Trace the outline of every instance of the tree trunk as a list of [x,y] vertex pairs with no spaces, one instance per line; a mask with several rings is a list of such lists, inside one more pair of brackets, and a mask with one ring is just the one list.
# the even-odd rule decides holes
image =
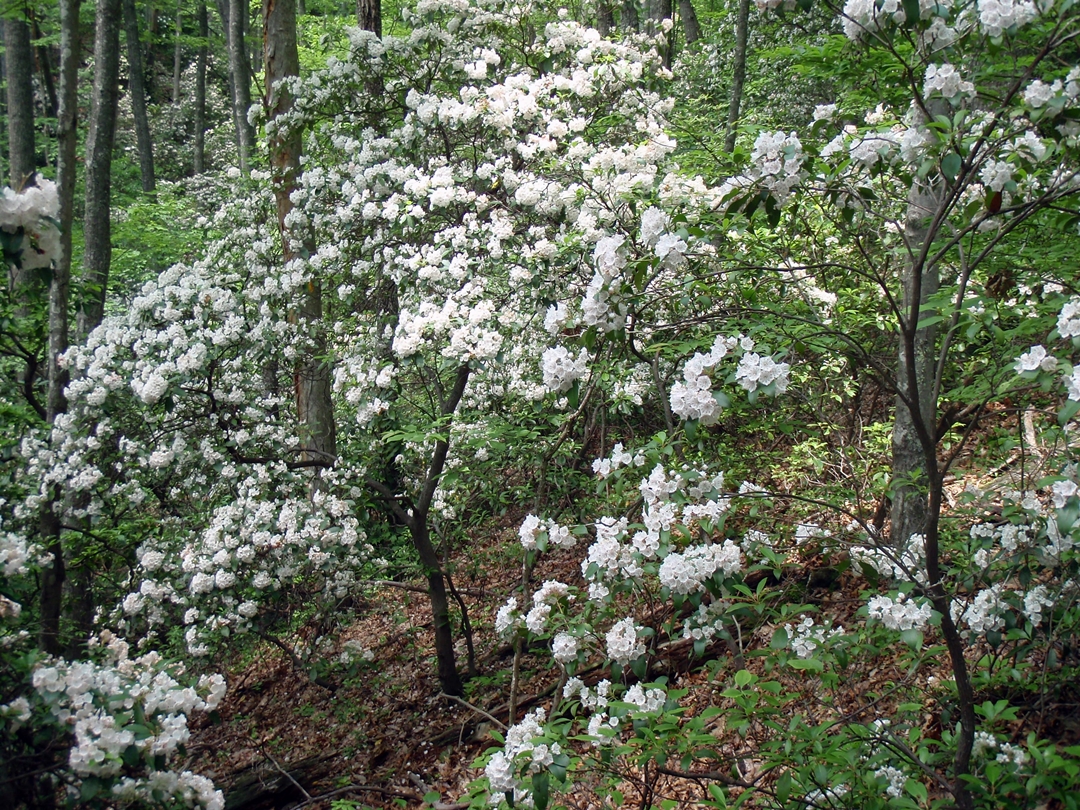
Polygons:
[[233,88],[233,112],[238,150],[240,168],[243,173],[248,172],[254,144],[254,132],[247,118],[251,103],[250,73],[244,38],[244,26],[245,18],[242,0],[228,0],[228,59]]
[[635,32],[640,30],[640,20],[637,0],[623,0],[620,11],[620,27],[626,31],[631,32]]
[[[159,98],[156,85],[157,74],[156,65],[157,55],[152,44],[145,51],[145,56],[143,60],[144,70],[144,80],[147,98],[151,100]],[[153,43],[157,41],[159,22],[159,9],[155,3],[147,3],[146,14],[146,29],[149,43]]]
[[205,0],[197,0],[197,16],[198,34],[200,41],[197,56],[194,122],[194,145],[193,170],[196,175],[205,172],[206,89],[206,75],[209,31],[206,4]]
[[687,46],[691,46],[701,38],[700,27],[692,0],[678,0],[679,13],[682,19],[685,38]]
[[664,36],[665,40],[660,49],[664,67],[671,68],[673,53],[673,34],[669,32],[665,33],[663,29],[663,21],[672,19],[673,11],[672,0],[650,0],[650,8],[652,20],[652,31],[655,36]]
[[737,134],[737,125],[740,117],[742,96],[744,91],[747,55],[748,27],[750,0],[739,0],[736,25],[736,45],[734,71],[729,102],[725,148],[729,154],[734,152]]
[[[3,19],[3,36],[5,48],[4,70],[7,84],[7,118],[9,157],[10,187],[16,191],[34,183],[36,168],[33,92],[33,60],[29,26],[24,19]],[[26,318],[29,312],[34,274],[12,263],[9,267],[9,285],[16,318]],[[27,375],[20,382],[31,386],[35,370],[33,362],[21,374]]]
[[[912,534],[924,534],[927,526],[929,489],[931,478],[928,459],[936,455],[936,404],[934,397],[936,366],[935,343],[938,330],[932,326],[915,329],[923,315],[922,307],[939,289],[939,271],[936,264],[925,262],[927,241],[933,238],[929,223],[942,204],[945,191],[942,181],[929,179],[915,180],[909,192],[904,237],[908,257],[902,281],[903,295],[902,331],[898,357],[896,410],[892,440],[894,488],[891,515],[891,539],[895,548],[903,549]],[[918,110],[913,126],[925,125],[925,116]],[[920,437],[920,429],[930,435]]]
[[[78,135],[77,124],[78,99],[77,90],[79,59],[79,11],[81,0],[60,0],[60,64],[57,127],[58,148],[57,169],[60,227],[60,253],[55,263],[49,294],[48,341],[46,418],[50,425],[67,408],[64,393],[68,375],[58,362],[59,356],[67,349],[69,338],[68,312],[71,266],[73,209],[77,164],[76,160]],[[54,506],[61,501],[61,494],[56,490],[41,511],[40,530],[53,564],[43,573],[40,606],[42,616],[39,637],[39,647],[51,655],[61,652],[60,623],[66,574],[61,536],[61,522]]]
[[[37,45],[36,52],[38,66],[46,96],[46,112],[49,117],[54,118],[58,117],[58,104],[57,91],[53,75],[49,47],[45,45]],[[42,40],[42,35],[36,18],[31,18],[32,35],[35,40]]]
[[437,673],[442,691],[449,695],[460,696],[465,693],[456,666],[456,659],[453,642],[453,631],[450,619],[449,604],[444,576],[437,553],[431,542],[426,513],[423,517],[417,515],[412,528],[412,539],[424,569],[428,584],[428,594],[432,612],[437,660]]
[[597,9],[597,29],[601,36],[605,37],[609,36],[615,27],[614,10],[612,4],[607,0],[601,0]]
[[[321,283],[312,277],[305,286],[302,300],[290,316],[315,343],[297,364],[294,372],[295,392],[303,460],[319,462],[332,465],[336,456],[336,446],[330,368],[326,359],[326,341],[322,316]],[[291,110],[292,97],[285,81],[300,74],[296,34],[295,0],[264,0],[263,7],[266,101],[269,123]],[[312,252],[313,246],[302,235],[291,233],[285,223],[293,207],[290,195],[297,187],[301,171],[302,134],[296,127],[283,130],[270,127],[270,162],[285,264],[303,259],[303,255]]]
[[178,1],[176,17],[172,90],[171,100],[174,105],[180,104],[180,84],[182,60],[182,50],[181,43],[183,32],[183,26],[182,3]]
[[5,53],[5,69],[7,85],[7,107],[10,185],[12,189],[18,191],[27,181],[32,179],[36,170],[33,93],[33,60],[29,26],[25,20],[9,18],[3,21]]
[[138,155],[142,190],[149,193],[155,189],[155,176],[153,154],[153,148],[148,119],[145,80],[138,20],[134,0],[122,0],[129,71],[129,87],[135,124]]
[[[234,101],[236,96],[235,81],[231,62],[227,57],[226,62],[226,72],[228,87],[228,96],[233,113],[234,125],[234,138],[239,155],[240,149],[240,130],[236,128],[235,105]],[[229,0],[215,0],[222,23],[222,27],[226,41],[225,44],[226,56],[230,55],[228,42],[230,34],[230,12]]]
[[[447,694],[459,696],[463,694],[463,687],[457,670],[445,580],[438,555],[431,541],[429,526],[429,512],[449,451],[449,441],[440,438],[436,444],[420,495],[415,503],[409,526],[413,542],[428,580],[429,596],[433,618],[439,678],[442,690]],[[453,387],[440,405],[440,414],[447,424],[446,435],[449,435],[449,422],[458,407],[468,382],[471,371],[467,363],[458,368]]]
[[358,25],[363,30],[372,32],[381,38],[382,34],[381,9],[381,0],[356,0],[357,19]]
[[86,144],[86,154],[83,276],[77,325],[78,339],[83,340],[102,320],[111,258],[110,206],[111,202],[111,165],[115,131],[118,91],[119,57],[120,0],[98,0],[95,15],[94,75],[89,126]]

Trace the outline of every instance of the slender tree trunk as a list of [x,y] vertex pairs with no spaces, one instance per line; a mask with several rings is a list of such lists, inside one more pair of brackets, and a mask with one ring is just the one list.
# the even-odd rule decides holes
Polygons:
[[177,6],[174,51],[172,94],[171,100],[174,105],[180,104],[180,84],[182,60],[182,50],[181,43],[183,32],[183,25],[182,2],[178,2]]
[[381,7],[381,0],[356,0],[357,21],[360,28],[374,33],[381,38],[382,34]]
[[700,27],[692,0],[678,0],[678,6],[680,15],[682,19],[685,38],[687,46],[691,46],[701,38]]
[[648,4],[650,20],[649,29],[654,36],[664,36],[665,42],[660,48],[662,58],[664,66],[670,68],[672,62],[673,48],[673,35],[669,32],[664,34],[663,27],[663,21],[672,19],[673,9],[672,0],[649,0]]
[[152,142],[149,125],[144,71],[138,21],[134,0],[121,0],[125,27],[129,72],[129,87],[135,124],[142,191],[151,192],[155,187],[155,178]]
[[48,332],[49,338],[47,415],[50,422],[66,409],[65,390],[68,374],[58,361],[59,356],[69,347],[69,323],[68,316],[72,259],[72,230],[77,169],[78,119],[78,71],[80,59],[79,15],[82,0],[60,0],[60,52],[57,138],[58,142],[57,181],[60,215],[60,254],[55,264],[50,287]]
[[[235,110],[235,99],[236,95],[235,82],[231,60],[226,58],[226,71],[228,87],[228,97],[230,101],[230,107],[233,111],[234,127],[234,138],[239,156],[240,150],[240,131],[235,125],[236,121]],[[222,21],[222,26],[225,38],[225,48],[227,58],[229,54],[230,20],[230,12],[229,0],[215,0],[219,15]]]
[[648,28],[649,32],[655,34],[661,32],[662,21],[671,17],[672,13],[672,4],[671,0],[646,0],[646,9],[648,21]]
[[[326,341],[322,312],[321,284],[317,278],[310,278],[305,286],[302,299],[291,317],[314,342],[306,356],[297,363],[294,374],[296,400],[304,459],[332,465],[336,456],[335,428],[332,399],[330,366],[326,360]],[[294,103],[286,82],[300,73],[296,34],[295,0],[263,0],[266,105],[270,122],[287,113]],[[291,196],[299,183],[302,134],[298,128],[272,129],[270,144],[270,162],[285,264],[303,260],[301,256],[314,248],[303,235],[290,232],[286,220],[293,207]]]
[[615,26],[614,9],[609,0],[601,0],[597,9],[597,29],[601,36],[606,37],[610,35]]
[[110,207],[111,203],[111,166],[115,132],[118,91],[119,57],[120,0],[98,0],[95,18],[94,75],[86,153],[83,275],[77,326],[79,340],[84,338],[102,321],[111,257]]
[[[431,541],[429,527],[429,512],[449,451],[449,442],[441,438],[436,444],[421,492],[415,503],[409,526],[413,542],[428,580],[428,589],[434,626],[438,673],[442,690],[448,694],[460,696],[464,691],[457,671],[445,578],[438,555]],[[440,414],[447,422],[447,436],[449,433],[449,421],[455,413],[467,386],[470,374],[468,363],[458,368],[453,387],[440,404]]]
[[193,170],[196,175],[205,172],[206,90],[206,75],[209,31],[206,4],[205,0],[197,0],[197,16],[198,34],[200,42],[197,55],[194,124],[194,147]]
[[453,630],[450,618],[448,597],[444,576],[437,553],[431,541],[426,514],[415,518],[412,533],[413,544],[417,551],[428,582],[428,594],[433,617],[437,664],[437,672],[442,692],[460,697],[464,693],[462,683],[456,667],[456,658],[453,642]]
[[[7,85],[7,122],[9,155],[10,187],[16,191],[35,183],[36,163],[33,93],[33,59],[29,26],[24,19],[3,19],[3,37],[5,49],[4,69]],[[16,316],[22,318],[28,316],[34,274],[16,265],[9,265],[9,285]],[[33,376],[36,372],[34,363],[29,363],[20,382],[31,386]]]
[[244,37],[245,19],[243,0],[228,0],[228,53],[229,69],[232,76],[233,92],[233,113],[238,147],[240,170],[246,173],[250,167],[250,160],[254,145],[254,132],[248,120],[248,114],[251,104],[250,72]]
[[629,32],[635,32],[640,30],[640,18],[638,8],[638,0],[623,0],[620,10],[620,27]]
[[[79,58],[79,11],[81,0],[60,0],[60,62],[57,134],[58,140],[57,181],[60,210],[60,254],[56,260],[49,291],[47,421],[51,424],[67,408],[64,392],[67,382],[67,373],[57,359],[68,348],[69,332],[68,313],[71,267],[73,210],[77,164],[76,160],[78,136],[77,123],[78,101],[77,89]],[[40,649],[51,654],[59,654],[61,647],[59,629],[66,575],[59,517],[55,507],[63,498],[55,490],[41,513],[40,530],[53,564],[43,573],[40,601],[42,619],[39,640]]]
[[[46,112],[49,117],[54,118],[58,117],[58,104],[57,91],[53,75],[49,47],[44,45],[39,45],[35,48],[39,71],[45,91],[46,99]],[[42,35],[36,17],[32,17],[31,22],[32,33],[35,40],[42,40]]]
[[727,121],[727,130],[725,148],[728,153],[734,153],[737,134],[737,126],[740,115],[745,82],[747,51],[749,12],[750,0],[739,0],[736,24],[736,42],[735,61]]
[[[940,181],[916,179],[909,192],[904,237],[908,258],[903,277],[903,331],[897,366],[898,393],[892,442],[894,487],[891,515],[891,540],[898,550],[906,545],[911,535],[926,533],[931,475],[926,449],[919,435],[919,424],[931,433],[929,440],[936,446],[936,403],[934,399],[934,381],[936,370],[935,344],[938,330],[932,326],[916,329],[927,301],[939,288],[939,271],[936,264],[927,264],[924,258],[931,220],[942,204],[945,187]],[[919,110],[914,126],[925,125],[925,118]]]
[[32,180],[36,169],[33,92],[33,60],[29,26],[25,20],[9,18],[3,21],[5,53],[5,69],[7,85],[7,108],[10,184],[15,191],[21,189],[26,182]]

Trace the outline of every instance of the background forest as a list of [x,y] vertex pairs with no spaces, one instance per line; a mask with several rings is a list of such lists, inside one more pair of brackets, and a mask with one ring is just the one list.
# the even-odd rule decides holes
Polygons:
[[8,274],[0,311],[0,805],[7,807],[436,807],[1077,808],[1080,804],[1080,479],[1073,439],[1080,410],[1080,207],[1080,16],[1072,0],[821,0],[590,2],[564,8],[498,0],[243,2],[29,1],[4,3],[1,241]]

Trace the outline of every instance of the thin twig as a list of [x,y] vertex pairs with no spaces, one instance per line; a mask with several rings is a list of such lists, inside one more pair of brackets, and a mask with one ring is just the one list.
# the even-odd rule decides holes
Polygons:
[[439,693],[442,698],[456,702],[482,716],[487,718],[503,730],[507,730],[507,726],[502,722],[486,711],[478,707],[459,697],[444,693]]
[[272,763],[275,768],[291,782],[295,786],[301,791],[306,801],[311,801],[312,797],[300,783],[287,771],[281,767],[268,750],[260,746],[261,753]]

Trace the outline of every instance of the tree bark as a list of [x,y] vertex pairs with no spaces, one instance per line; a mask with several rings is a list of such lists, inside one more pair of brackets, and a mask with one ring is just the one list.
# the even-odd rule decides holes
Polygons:
[[[429,594],[434,626],[438,675],[442,691],[449,695],[462,696],[463,688],[456,664],[445,579],[437,552],[431,542],[429,526],[429,512],[449,451],[449,440],[439,439],[436,444],[420,495],[415,504],[409,526],[413,542],[428,580]],[[458,368],[453,387],[440,405],[440,414],[448,422],[456,411],[468,383],[470,371],[467,363]],[[449,424],[445,435],[449,435]]]
[[[58,117],[58,104],[57,91],[53,75],[49,47],[45,45],[37,45],[36,51],[38,66],[46,96],[46,112],[49,117],[54,118]],[[36,17],[31,17],[31,24],[32,33],[35,40],[42,40],[42,35]]]
[[[5,49],[4,71],[7,84],[7,124],[8,134],[10,186],[15,192],[35,183],[36,163],[33,92],[33,57],[28,23],[23,19],[8,18],[3,20],[3,37]],[[14,313],[17,318],[25,318],[29,315],[34,273],[12,263],[8,268],[10,293],[15,306]],[[33,362],[20,375],[24,377],[20,382],[31,386],[35,370]]]
[[182,50],[181,43],[183,32],[183,25],[182,2],[178,2],[177,6],[175,35],[174,46],[174,55],[172,89],[172,94],[171,96],[172,104],[177,105],[180,103],[180,84],[182,61]]
[[602,37],[608,37],[615,27],[614,8],[608,0],[601,0],[597,9],[597,29]]
[[206,75],[209,31],[206,4],[205,0],[197,0],[197,16],[198,34],[200,41],[197,56],[195,97],[193,170],[196,175],[205,172],[206,90]]
[[[157,55],[152,45],[145,50],[144,69],[144,79],[147,97],[152,100],[159,98],[156,83],[157,76],[156,63]],[[159,10],[155,3],[147,3],[146,14],[146,29],[150,43],[157,42]]]
[[623,0],[620,11],[620,27],[625,30],[631,32],[635,32],[640,30],[640,19],[637,0]]
[[3,21],[5,56],[4,64],[7,84],[7,103],[10,187],[17,191],[33,178],[36,168],[33,92],[33,60],[29,26],[25,20],[9,18]]
[[228,11],[227,28],[229,70],[232,77],[233,103],[233,112],[238,150],[239,166],[242,172],[249,172],[250,160],[254,146],[254,132],[248,120],[248,114],[251,104],[251,78],[244,37],[245,17],[243,0],[227,0]]
[[372,32],[381,38],[382,34],[381,7],[381,0],[356,0],[357,19],[358,25],[361,29]]
[[661,36],[665,37],[665,43],[660,48],[661,56],[665,67],[670,68],[672,63],[673,47],[673,35],[669,32],[664,34],[663,27],[664,20],[671,20],[673,12],[672,0],[648,0],[648,4],[650,20],[650,32],[655,36]]
[[149,125],[144,71],[138,21],[134,0],[122,0],[129,71],[129,88],[135,124],[138,156],[142,191],[151,192],[155,187],[155,177],[152,140]]
[[682,19],[685,38],[688,47],[693,45],[701,38],[700,27],[692,0],[678,0],[679,13]]
[[[57,163],[57,181],[60,212],[60,254],[55,263],[49,294],[48,341],[46,418],[50,425],[67,408],[64,393],[68,375],[58,362],[59,356],[67,349],[69,340],[68,312],[71,268],[73,208],[77,165],[77,123],[78,101],[77,89],[79,58],[79,11],[81,0],[60,0],[60,64],[57,121],[58,154]],[[40,606],[42,617],[39,639],[40,648],[51,655],[61,651],[60,622],[66,573],[61,535],[61,522],[54,506],[61,501],[61,493],[54,491],[41,513],[40,530],[53,564],[43,573]]]
[[[933,457],[936,446],[936,403],[934,399],[936,365],[935,344],[938,330],[932,326],[917,329],[927,299],[938,291],[940,282],[938,265],[926,261],[926,245],[933,237],[929,229],[931,220],[942,204],[945,188],[940,178],[915,179],[909,192],[904,237],[908,258],[903,274],[903,308],[897,372],[897,402],[892,440],[894,485],[891,514],[891,537],[894,547],[902,550],[912,534],[925,534],[929,514],[929,490],[931,474],[925,440],[932,444],[929,456]],[[926,120],[920,109],[912,126],[924,125]],[[930,435],[924,440],[919,434],[920,428]]]
[[749,9],[750,0],[739,0],[736,24],[736,42],[735,59],[727,122],[727,130],[725,148],[729,154],[734,152],[737,134],[737,125],[740,117],[742,96],[744,91],[747,55]]
[[95,17],[94,75],[86,153],[83,275],[76,334],[81,341],[102,321],[111,257],[110,207],[111,203],[111,167],[118,99],[120,0],[98,0]]
[[[266,100],[270,138],[270,162],[285,264],[301,260],[314,249],[308,238],[290,231],[286,223],[293,206],[291,195],[298,185],[301,169],[302,134],[298,128],[280,129],[272,124],[290,110],[294,102],[286,81],[299,75],[299,61],[296,34],[295,0],[263,0],[263,10]],[[336,445],[330,367],[326,359],[326,340],[322,315],[321,285],[317,278],[310,278],[305,286],[302,299],[290,317],[313,342],[307,356],[297,362],[294,372],[295,396],[301,435],[302,459],[332,464],[336,456]]]

